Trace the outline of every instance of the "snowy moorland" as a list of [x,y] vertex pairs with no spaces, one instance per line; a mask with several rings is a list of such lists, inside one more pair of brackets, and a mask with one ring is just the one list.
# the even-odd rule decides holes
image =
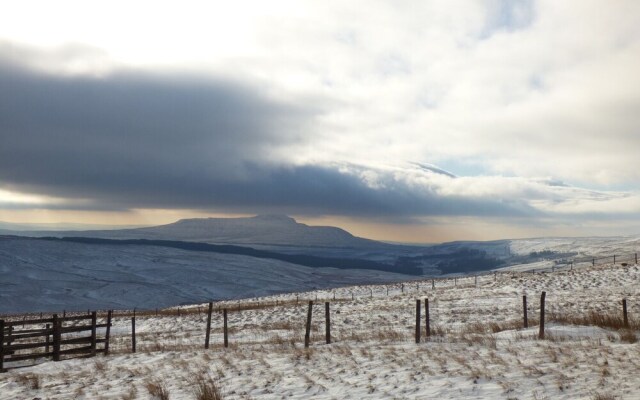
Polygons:
[[[508,271],[484,276],[421,281],[402,284],[351,287],[214,303],[211,348],[204,349],[207,304],[165,310],[157,316],[155,312],[137,314],[137,354],[130,353],[130,312],[117,312],[113,324],[110,356],[42,363],[0,374],[0,392],[2,399],[86,399],[93,398],[114,399],[153,398],[151,392],[172,399],[194,399],[198,384],[215,384],[225,399],[536,399],[640,399],[640,347],[637,342],[640,318],[640,267],[615,265],[590,266],[539,273]],[[429,298],[432,335],[428,339],[422,326],[422,342],[415,344],[415,300]],[[540,292],[546,291],[546,339],[537,339]],[[304,333],[308,299],[314,301],[310,348],[304,349]],[[331,302],[332,344],[324,343],[324,301]],[[229,348],[223,348],[221,308],[229,308]],[[631,329],[621,329],[621,299],[627,298]],[[530,328],[522,329],[522,295],[527,295]]]
[[230,254],[191,251],[159,246],[119,246],[61,242],[21,238],[0,238],[0,313],[30,312],[116,308],[156,308],[212,300],[244,298],[287,292],[368,283],[395,282],[412,278],[408,276],[389,272],[358,269],[312,268],[277,260]]

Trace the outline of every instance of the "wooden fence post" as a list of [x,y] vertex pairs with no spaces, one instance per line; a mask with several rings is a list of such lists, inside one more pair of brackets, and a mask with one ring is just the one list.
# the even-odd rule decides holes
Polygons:
[[330,311],[330,304],[329,302],[325,302],[325,328],[326,344],[330,344],[331,342],[331,332]]
[[474,278],[475,278],[475,285],[477,288],[477,282],[478,278],[476,274]]
[[135,321],[135,315],[131,317],[131,337],[132,343],[131,341],[132,349],[132,353],[136,353],[136,340]]
[[430,323],[430,318],[429,303],[429,299],[427,298],[426,297],[424,301],[425,303],[426,325],[426,337],[430,337],[431,336]]
[[421,330],[420,325],[421,303],[420,299],[416,299],[416,320],[415,337],[415,341],[416,343],[420,343],[420,338]]
[[308,348],[310,344],[310,335],[311,325],[312,313],[313,301],[309,301],[308,305],[308,309],[306,325],[305,338],[305,348]]
[[628,300],[624,299],[622,301],[623,313],[624,328],[629,328],[628,316],[627,309],[627,301]]
[[527,305],[527,296],[525,295],[522,296],[523,306],[523,326],[524,328],[528,328],[528,324]]
[[432,279],[432,290],[435,289],[435,279]]
[[107,317],[107,322],[105,338],[105,355],[108,355],[109,353],[110,334],[112,318],[112,310],[108,310]]
[[209,348],[210,337],[211,321],[212,316],[213,304],[212,302],[209,302],[208,312],[206,328],[205,343],[205,349]]
[[3,362],[4,364],[4,336],[5,322],[4,320],[0,320],[0,373],[5,372]]
[[595,264],[595,258],[593,258],[592,261],[592,265],[594,268]]
[[227,308],[223,308],[223,335],[224,347],[228,349],[228,325]]
[[539,335],[539,339],[544,339],[545,331],[544,324],[545,326],[545,301],[546,293],[544,290],[541,295],[540,302],[540,322]]
[[[7,331],[8,337],[5,338],[7,346],[11,346],[13,341],[13,333],[14,327],[15,326],[12,325],[8,326]],[[8,350],[10,351],[6,351],[7,355],[12,354],[14,354],[14,351]]]
[[45,353],[49,353],[50,349],[50,337],[49,330],[51,329],[51,325],[50,324],[46,324],[46,328],[45,328],[47,332],[46,337]]
[[91,352],[90,350],[91,357],[95,357],[96,353],[96,347],[97,341],[96,343],[97,338],[96,337],[97,313],[98,312],[94,311],[91,314],[91,325],[92,323],[91,330]]
[[60,361],[61,331],[61,322],[58,317],[57,314],[53,314],[53,361]]

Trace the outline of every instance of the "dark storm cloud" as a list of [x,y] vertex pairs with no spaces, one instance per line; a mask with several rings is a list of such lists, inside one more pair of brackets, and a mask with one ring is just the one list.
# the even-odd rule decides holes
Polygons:
[[403,217],[415,215],[522,215],[534,212],[523,204],[511,204],[493,200],[451,197],[443,198],[427,188],[418,189],[391,176],[382,175],[383,186],[366,185],[358,168],[347,170],[331,166],[291,166],[284,160],[274,160],[274,154],[304,141],[306,132],[312,132],[311,122],[319,110],[310,104],[294,105],[275,101],[248,86],[232,82],[176,75],[121,72],[98,78],[82,76],[67,77],[33,72],[0,59],[0,187],[73,199],[87,199],[86,203],[68,204],[69,208],[94,209],[167,208],[220,209],[246,212],[281,211],[293,213]]

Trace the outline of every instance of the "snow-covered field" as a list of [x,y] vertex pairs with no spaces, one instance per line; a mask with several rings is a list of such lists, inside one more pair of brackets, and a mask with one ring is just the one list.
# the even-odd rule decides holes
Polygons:
[[[479,277],[476,287],[475,277],[439,280],[434,290],[429,281],[390,285],[360,286],[216,303],[216,307],[229,307],[230,348],[222,347],[222,317],[216,310],[213,316],[211,349],[203,349],[206,321],[205,304],[181,309],[181,316],[137,316],[138,353],[130,353],[129,316],[116,317],[112,334],[112,354],[106,357],[49,362],[0,374],[0,397],[4,399],[44,399],[95,398],[114,399],[151,398],[148,387],[164,387],[172,399],[193,399],[197,377],[203,374],[212,377],[226,399],[545,399],[640,399],[640,346],[636,341],[640,317],[640,266],[606,266],[534,274],[510,271]],[[620,300],[626,297],[633,331],[574,322],[592,312],[599,315],[621,317]],[[415,300],[429,298],[432,336],[421,343],[414,343]],[[528,295],[529,319],[532,324],[538,320],[540,294],[546,290],[547,327],[545,340],[537,340],[538,326],[522,330],[522,294]],[[314,300],[311,347],[304,349],[304,329],[308,300]],[[324,300],[331,301],[332,344],[324,344]],[[264,307],[277,300],[279,305]],[[234,311],[237,306],[250,309]]]
[[279,293],[366,283],[390,282],[411,279],[407,275],[368,270],[324,268],[311,268],[272,259],[182,250],[157,246],[120,246],[54,242],[39,240],[5,238],[0,240],[0,313],[76,310],[115,308],[151,308],[172,306],[208,300],[241,298]]

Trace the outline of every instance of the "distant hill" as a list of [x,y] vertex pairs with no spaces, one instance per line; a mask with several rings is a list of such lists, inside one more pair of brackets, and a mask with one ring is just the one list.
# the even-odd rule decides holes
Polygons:
[[325,226],[309,226],[298,222],[294,219],[285,215],[259,215],[254,217],[236,218],[206,218],[184,219],[170,224],[152,227],[129,229],[108,230],[60,231],[6,231],[2,233],[35,236],[47,236],[64,237],[77,236],[112,239],[140,239],[173,240],[222,244],[265,245],[344,248],[373,248],[392,246],[384,243],[357,237],[340,228]]

